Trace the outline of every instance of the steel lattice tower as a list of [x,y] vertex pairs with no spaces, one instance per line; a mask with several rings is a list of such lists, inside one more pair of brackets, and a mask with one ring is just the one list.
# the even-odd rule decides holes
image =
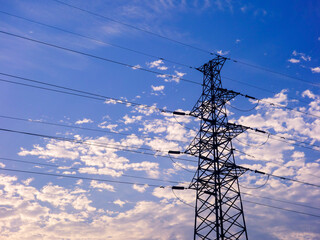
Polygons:
[[195,222],[194,233],[194,239],[213,239],[217,240],[230,239],[248,239],[238,181],[238,177],[245,171],[236,167],[231,140],[239,134],[247,129],[242,126],[229,124],[227,118],[227,113],[225,105],[228,101],[235,97],[239,93],[222,89],[220,71],[227,59],[218,55],[217,57],[197,69],[203,73],[203,87],[202,94],[190,114],[201,119],[200,130],[192,142],[187,149],[186,153],[198,156],[198,168],[193,178],[189,187],[196,190]]

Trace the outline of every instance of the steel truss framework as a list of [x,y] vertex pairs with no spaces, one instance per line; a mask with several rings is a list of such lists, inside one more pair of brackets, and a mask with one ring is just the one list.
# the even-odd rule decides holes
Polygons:
[[222,89],[220,72],[227,58],[218,56],[197,69],[203,73],[203,87],[202,94],[190,114],[201,119],[200,130],[185,152],[193,155],[198,156],[198,168],[193,178],[189,187],[196,190],[195,222],[194,233],[194,239],[214,239],[218,240],[229,239],[248,239],[238,181],[238,177],[246,171],[235,166],[233,150],[231,140],[247,129],[243,126],[228,124],[227,115],[225,104],[239,93]]

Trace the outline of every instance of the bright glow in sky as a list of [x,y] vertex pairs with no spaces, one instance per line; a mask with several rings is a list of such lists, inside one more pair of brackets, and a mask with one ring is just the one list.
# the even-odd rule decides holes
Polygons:
[[[199,123],[195,118],[158,112],[157,107],[171,110],[190,111],[201,94],[201,86],[183,81],[188,79],[202,84],[202,73],[183,65],[198,67],[210,60],[214,56],[69,7],[52,0],[0,1],[0,30],[135,66],[127,67],[54,48],[14,37],[0,32],[0,110],[0,128],[74,139],[78,142],[71,142],[1,131],[0,140],[0,239],[7,239],[173,239],[192,239],[194,218],[194,192],[190,190],[175,191],[157,186],[189,185],[197,163],[182,160],[173,163],[165,152],[169,150],[184,150],[198,131]],[[238,96],[228,104],[229,122],[234,122],[300,141],[280,141],[275,137],[248,131],[238,136],[233,142],[235,148],[248,154],[235,153],[237,164],[277,175],[320,185],[320,89],[319,85],[320,63],[319,1],[294,1],[174,0],[95,1],[62,0],[76,6],[211,52],[286,74],[303,80],[295,80],[228,60],[221,72],[223,87],[262,99],[259,103]],[[266,177],[247,172],[240,179],[240,187],[245,200],[315,215],[319,217],[280,210],[243,201],[249,238],[266,240],[281,239],[320,239],[320,188],[272,178],[264,185]],[[92,99],[33,88],[3,81],[12,81],[44,87],[50,87],[3,75],[9,74],[152,106],[152,108],[123,104],[116,100],[100,98]],[[65,178],[2,170],[9,169],[89,178],[90,179]],[[10,16],[4,12],[53,26],[55,29]],[[158,57],[150,57],[106,44],[106,42]],[[302,204],[307,206],[299,206],[263,198],[259,196]],[[154,154],[140,154],[131,151],[150,152],[144,149],[162,150]],[[62,31],[57,28],[80,34],[93,39],[84,38]],[[289,108],[274,107],[265,102],[284,105]],[[148,69],[159,74],[142,71],[138,68]],[[62,127],[57,124],[73,126],[77,128]],[[121,184],[113,181],[129,182],[133,184]],[[104,182],[97,179],[108,179],[114,182]],[[50,122],[58,125],[43,124],[38,122]],[[197,160],[186,156],[178,156],[190,160]],[[99,129],[94,131],[79,128]],[[121,148],[133,150],[123,152]],[[23,121],[12,118],[29,119]],[[302,148],[301,141],[307,143]]]

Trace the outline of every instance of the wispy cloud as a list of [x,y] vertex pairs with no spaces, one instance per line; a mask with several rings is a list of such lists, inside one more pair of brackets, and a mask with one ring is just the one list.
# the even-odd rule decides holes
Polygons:
[[84,119],[76,121],[75,124],[82,125],[80,124],[89,123],[93,123],[93,121],[91,119],[85,118]]
[[169,68],[165,66],[164,65],[164,64],[163,60],[159,59],[161,60],[157,60],[152,62],[148,62],[147,65],[151,68],[157,68],[159,70],[166,70]]

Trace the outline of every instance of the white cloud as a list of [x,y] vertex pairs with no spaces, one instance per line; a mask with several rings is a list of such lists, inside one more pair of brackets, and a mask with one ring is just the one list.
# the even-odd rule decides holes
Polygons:
[[115,192],[114,186],[113,186],[109,184],[98,182],[94,180],[93,179],[90,183],[90,186],[93,188],[103,189],[111,192]]
[[311,68],[312,73],[320,73],[320,66],[318,67]]
[[[292,52],[292,55],[297,57],[297,56],[301,57],[299,58],[305,61],[311,61],[311,57],[307,55],[304,53],[300,53],[295,50]],[[295,58],[294,60],[296,60]],[[294,63],[296,63],[295,61]]]
[[162,85],[158,86],[154,86],[152,85],[151,87],[153,91],[163,91],[165,87]]
[[241,40],[240,39],[236,39],[235,42],[237,44],[241,42]]
[[169,68],[165,66],[159,66],[161,67],[157,67],[157,69],[162,70],[167,70]]
[[312,99],[315,99],[316,97],[315,93],[314,95],[310,90],[305,90],[301,95],[302,97],[306,97],[306,96]]
[[108,175],[114,177],[118,177],[122,176],[123,172],[124,171],[117,171],[113,169],[110,169],[110,167],[106,168],[87,167],[86,167],[83,167],[79,169],[79,173],[95,174],[98,175]]
[[124,139],[121,140],[121,145],[124,146],[131,146],[140,147],[144,144],[144,140],[140,138],[134,134],[130,134],[132,135],[129,135]]
[[28,186],[34,179],[35,178],[29,178],[23,181],[22,182],[23,184]]
[[75,150],[77,144],[72,142],[61,141],[51,140],[46,146],[45,148],[38,145],[34,145],[32,150],[29,151],[23,148],[21,148],[21,150],[18,154],[18,155],[23,156],[32,155],[36,156],[40,156],[42,158],[64,158],[73,159],[73,160],[79,157],[79,153]]
[[161,60],[157,60],[152,62],[147,63],[147,65],[151,68],[157,68],[159,70],[166,70],[169,68],[165,66],[164,67],[164,63],[163,60],[159,59]]
[[146,143],[146,145],[150,146],[151,148],[155,150],[159,150],[165,152],[171,150],[181,150],[181,148],[178,143],[170,141],[167,141],[161,138],[155,138]]
[[139,64],[134,66],[131,68],[135,70],[137,69],[140,69],[141,67]]
[[127,202],[126,201],[122,201],[119,199],[118,199],[113,202],[113,203],[120,206],[121,207],[123,207]]
[[106,124],[109,122],[105,121],[101,123],[97,126],[103,129],[108,129],[112,131],[115,131],[115,128],[119,127],[118,126],[118,124]]
[[217,54],[221,56],[226,55],[231,51],[227,51],[223,52],[222,50],[218,50],[220,51],[217,51]]
[[111,99],[107,99],[107,101],[106,99],[104,103],[107,104],[115,104],[118,102],[115,100]]
[[139,106],[134,107],[134,111],[132,112],[137,112],[144,115],[149,116],[154,113],[158,111],[157,109],[157,105],[155,104],[154,104],[150,107],[146,108],[146,107],[141,105]]
[[79,120],[74,123],[77,124],[78,124],[78,125],[86,123],[92,123],[94,122],[90,119],[84,118],[83,120]]
[[132,186],[133,189],[141,193],[145,192],[148,187],[149,187],[148,184],[143,185],[143,186],[135,184]]
[[290,63],[299,63],[300,61],[300,60],[293,58],[292,58],[288,60]]
[[[179,83],[180,79],[187,74],[185,73],[183,73],[175,70],[175,73],[172,77],[172,81],[174,81],[178,83]],[[166,80],[169,81],[170,83],[170,80]]]
[[302,55],[301,58],[302,59],[305,61],[311,61],[311,57],[309,56]]
[[159,75],[156,76],[159,78],[163,78],[165,82],[174,82],[172,81],[179,83],[180,79],[184,76],[186,75],[186,73],[180,72],[175,70],[175,73],[172,75],[165,74]]
[[126,125],[129,124],[136,123],[134,122],[140,121],[142,120],[142,116],[135,116],[129,117],[127,114],[123,117],[124,121],[124,122]]

